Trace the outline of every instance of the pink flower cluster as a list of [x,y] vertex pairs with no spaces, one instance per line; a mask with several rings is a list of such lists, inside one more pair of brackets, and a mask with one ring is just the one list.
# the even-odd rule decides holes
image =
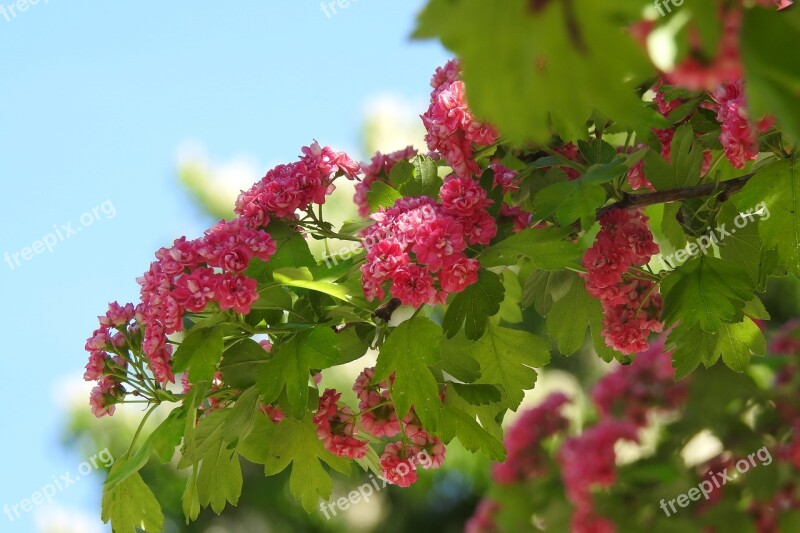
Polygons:
[[[223,220],[211,228],[199,239],[189,240],[184,237],[175,240],[172,246],[156,251],[156,260],[137,281],[141,287],[141,302],[137,307],[113,304],[105,318],[101,316],[101,326],[86,343],[90,355],[86,380],[101,379],[98,388],[91,394],[93,411],[100,416],[113,413],[112,399],[124,397],[125,391],[118,382],[106,378],[112,364],[121,370],[129,361],[126,344],[134,339],[138,345],[129,348],[141,351],[156,381],[163,385],[175,381],[171,366],[172,348],[167,342],[167,335],[182,331],[184,314],[202,312],[212,303],[222,310],[231,310],[240,314],[248,314],[253,303],[258,299],[257,281],[242,274],[253,259],[268,261],[276,251],[276,244],[264,228],[272,216],[291,218],[296,210],[312,203],[322,203],[335,178],[341,175],[354,179],[360,166],[343,153],[315,143],[302,149],[302,156],[298,162],[277,167],[248,192],[241,195],[236,207],[239,217],[229,222]],[[136,323],[125,333],[125,325],[115,337],[110,337],[109,328],[121,321],[129,322],[135,318]],[[105,350],[116,350],[117,362]]]
[[384,478],[387,482],[406,488],[416,481],[418,465],[428,469],[438,469],[444,460],[446,450],[443,443],[422,429],[413,409],[400,421],[391,402],[388,385],[385,381],[373,385],[374,368],[365,368],[356,379],[353,389],[359,400],[360,413],[353,413],[349,407],[340,405],[341,394],[333,389],[326,389],[320,399],[318,409],[313,419],[317,429],[317,434],[327,450],[339,456],[357,459],[364,457],[368,451],[368,441],[356,438],[360,431],[374,438],[392,438],[402,434],[402,440],[387,443],[380,458]]
[[665,79],[668,83],[684,87],[692,91],[697,90],[713,91],[722,84],[736,81],[742,77],[743,71],[740,54],[739,37],[742,19],[742,9],[734,8],[723,14],[723,29],[715,56],[709,59],[705,58],[702,49],[702,39],[699,33],[694,28],[688,32],[690,52],[688,56],[675,66],[673,70],[665,75]]
[[[356,379],[353,389],[359,400],[360,413],[354,415],[346,406],[338,411],[346,414],[346,422],[340,423],[338,435],[352,439],[344,441],[342,446],[335,446],[335,439],[332,444],[328,444],[329,437],[327,429],[321,428],[318,433],[326,444],[326,448],[338,455],[352,456],[354,449],[361,453],[362,443],[352,438],[357,432],[356,423],[360,418],[360,426],[363,431],[375,438],[392,438],[402,434],[403,439],[386,445],[380,459],[384,478],[390,483],[406,488],[417,480],[417,468],[438,469],[444,460],[446,451],[443,443],[423,430],[413,409],[400,420],[390,399],[389,386],[386,381],[374,384],[374,368],[365,368]],[[323,399],[319,409],[323,410]],[[394,381],[391,375],[389,383]],[[368,444],[363,440],[364,447]],[[338,400],[339,394],[334,397]]]
[[440,190],[441,204],[428,197],[408,197],[400,199],[390,208],[371,215],[376,223],[365,231],[364,238],[378,243],[368,250],[366,261],[361,268],[364,291],[368,299],[384,299],[384,284],[391,283],[390,293],[404,304],[418,307],[424,304],[443,303],[449,293],[457,293],[476,281],[479,268],[479,261],[467,257],[464,252],[467,246],[475,244],[487,245],[497,233],[496,221],[484,210],[491,202],[477,182],[469,178],[452,178],[445,182]]
[[380,152],[376,153],[369,164],[362,164],[362,172],[363,176],[360,182],[356,183],[355,190],[354,201],[358,208],[359,215],[363,217],[368,217],[371,211],[368,202],[368,193],[373,183],[377,181],[388,182],[391,171],[398,162],[403,161],[407,161],[416,156],[417,152],[411,145],[404,149],[385,155]]
[[492,471],[494,481],[502,485],[513,484],[544,475],[550,466],[548,457],[542,446],[547,439],[568,430],[569,422],[560,412],[562,407],[571,401],[563,394],[555,393],[547,397],[540,405],[523,413],[506,433],[504,444],[507,451],[507,457],[504,462],[495,464]]
[[743,82],[739,80],[719,87],[712,95],[716,103],[717,119],[721,124],[722,128],[720,141],[723,146],[726,156],[733,166],[740,169],[744,167],[747,162],[755,160],[760,152],[758,134],[768,131],[774,121],[768,117],[753,125],[749,119],[746,106]]
[[250,226],[256,228],[266,226],[272,216],[284,219],[294,219],[296,210],[302,210],[312,204],[324,204],[326,195],[333,191],[332,181],[338,176],[343,175],[350,179],[355,179],[360,169],[359,165],[342,152],[337,152],[329,147],[322,147],[316,142],[310,146],[303,148],[299,161],[275,167],[249,190],[241,194],[237,201],[235,212]]
[[480,168],[474,159],[473,143],[480,145],[491,145],[497,140],[498,134],[491,126],[475,119],[467,104],[464,83],[460,79],[460,67],[454,59],[444,67],[437,70],[431,83],[433,88],[430,107],[421,118],[427,131],[426,140],[429,149],[440,153],[459,177],[467,177],[480,173]]
[[645,351],[637,354],[631,365],[621,366],[598,381],[591,393],[592,399],[602,418],[614,418],[632,423],[638,427],[644,427],[648,421],[648,414],[654,410],[678,410],[687,399],[688,389],[686,381],[675,382],[670,355],[663,352],[663,341],[655,342]]
[[90,394],[90,405],[92,413],[98,418],[114,414],[117,405],[124,397],[125,391],[121,383],[122,378],[127,370],[129,359],[129,343],[141,343],[140,327],[135,323],[131,324],[135,313],[134,305],[128,303],[123,306],[113,301],[109,306],[106,314],[98,317],[100,326],[86,342],[85,347],[90,356],[85,368],[84,381],[98,381]]
[[612,523],[596,515],[591,490],[596,487],[609,488],[616,480],[616,458],[614,447],[617,441],[624,440],[639,443],[637,426],[631,423],[609,419],[601,422],[580,434],[565,441],[557,457],[561,468],[562,479],[565,486],[568,498],[575,508],[572,520],[572,531],[576,533],[592,533],[601,532],[613,533],[616,529]]
[[496,523],[496,516],[501,509],[501,505],[495,501],[487,499],[483,499],[479,503],[473,515],[465,525],[465,533],[499,533],[499,529]]
[[659,319],[662,302],[653,282],[627,276],[629,267],[645,265],[659,250],[647,225],[647,218],[638,210],[614,209],[601,218],[601,228],[592,247],[586,251],[583,260],[586,269],[585,282],[588,293],[601,300],[604,312],[604,323],[603,334],[608,345],[624,354],[631,354],[645,350],[650,332],[659,332],[664,328]]
[[317,427],[317,435],[323,442],[326,449],[337,455],[354,459],[360,459],[366,455],[368,442],[354,438],[359,433],[356,424],[356,417],[349,408],[338,404],[341,394],[332,389],[326,389],[320,398],[318,410],[312,419]]
[[266,231],[250,228],[241,218],[230,222],[222,221],[208,230],[202,238],[195,240],[177,239],[171,248],[161,248],[156,254],[157,261],[152,263],[149,270],[137,280],[141,286],[141,303],[137,309],[137,319],[144,327],[143,351],[158,382],[163,384],[175,381],[170,367],[171,349],[166,342],[166,336],[183,330],[183,313],[200,313],[213,301],[223,310],[231,309],[238,313],[247,314],[258,297],[256,280],[240,274],[254,257],[267,262],[275,252],[276,244]]

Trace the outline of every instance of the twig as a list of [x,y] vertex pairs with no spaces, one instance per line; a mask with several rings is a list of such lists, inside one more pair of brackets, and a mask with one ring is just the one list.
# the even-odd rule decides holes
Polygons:
[[708,183],[692,187],[642,194],[633,194],[625,193],[622,200],[598,210],[596,216],[598,220],[611,210],[641,207],[652,205],[708,196],[714,194],[718,194],[718,201],[724,202],[732,195],[742,189],[754,173],[751,173],[740,177],[718,183]]

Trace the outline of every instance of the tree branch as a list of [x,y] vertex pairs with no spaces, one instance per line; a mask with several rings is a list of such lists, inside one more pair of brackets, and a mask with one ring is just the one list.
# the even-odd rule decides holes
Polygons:
[[715,194],[719,195],[718,200],[724,202],[732,195],[741,190],[754,174],[752,173],[737,178],[717,183],[708,183],[692,187],[641,194],[633,194],[625,193],[622,200],[598,210],[596,217],[598,220],[611,210],[641,207],[662,203],[666,203],[708,196]]
[[374,317],[381,319],[387,322],[390,320],[393,313],[401,304],[400,300],[396,298],[392,298],[392,299],[383,304],[376,309],[373,314]]
[[[387,322],[390,320],[393,313],[401,304],[400,300],[396,298],[392,298],[392,299],[381,305],[373,311],[373,317]],[[340,333],[357,325],[359,323],[351,322],[349,323],[344,323],[331,326],[336,334]]]

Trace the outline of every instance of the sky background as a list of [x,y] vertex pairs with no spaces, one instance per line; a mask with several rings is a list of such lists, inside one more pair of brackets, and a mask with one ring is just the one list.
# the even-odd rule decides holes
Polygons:
[[[350,6],[327,17],[317,0],[270,0],[259,2],[129,2],[42,0],[8,21],[0,14],[0,208],[3,225],[0,254],[8,254],[0,265],[0,359],[3,371],[0,458],[0,505],[13,506],[65,472],[74,472],[84,458],[60,445],[71,395],[82,387],[81,378],[86,359],[83,344],[110,300],[133,301],[139,293],[134,279],[146,270],[154,251],[180,235],[197,236],[209,223],[176,180],[177,153],[189,142],[204,144],[211,159],[223,161],[245,156],[261,164],[256,180],[273,164],[291,161],[313,138],[362,158],[362,128],[369,103],[388,98],[425,105],[432,71],[447,60],[447,53],[434,43],[409,42],[415,16],[425,1],[351,0]],[[77,483],[56,496],[53,507],[40,506],[12,524],[0,513],[0,531],[33,532],[44,517],[62,516],[80,532],[107,531],[99,524],[99,477]],[[81,230],[27,261],[14,262],[13,255],[58,229],[65,238],[68,225]]]

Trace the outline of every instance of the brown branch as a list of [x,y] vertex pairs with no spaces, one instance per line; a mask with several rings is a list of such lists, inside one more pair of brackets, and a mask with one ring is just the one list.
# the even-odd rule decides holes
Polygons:
[[392,299],[388,301],[380,306],[374,311],[373,316],[387,322],[390,320],[393,313],[401,304],[400,300],[396,298],[392,298]]
[[656,204],[665,203],[709,196],[717,193],[719,202],[724,202],[732,195],[741,190],[754,174],[752,173],[737,178],[717,183],[708,183],[692,187],[642,194],[633,194],[625,193],[622,200],[598,210],[596,216],[598,220],[611,210],[642,207]]
[[[390,320],[393,313],[401,304],[400,300],[396,298],[393,298],[376,308],[373,313],[373,317],[387,322]],[[348,323],[343,323],[332,326],[332,328],[337,334],[356,326],[359,323],[353,322]]]

